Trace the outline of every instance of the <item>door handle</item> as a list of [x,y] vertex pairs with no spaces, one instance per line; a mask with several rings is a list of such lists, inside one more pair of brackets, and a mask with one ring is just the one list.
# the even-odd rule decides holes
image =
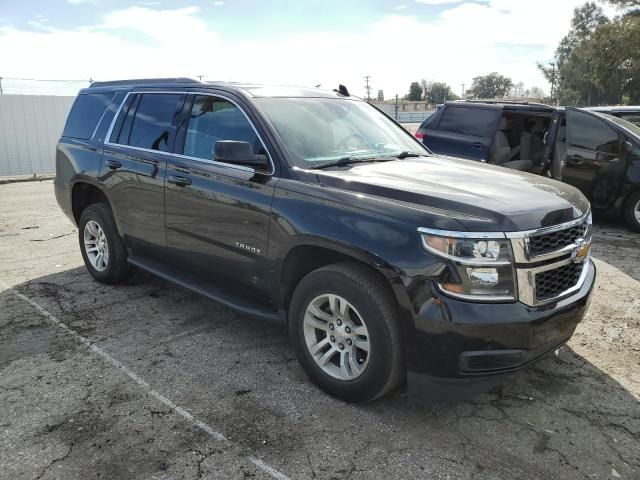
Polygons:
[[114,170],[119,168],[122,166],[121,163],[115,160],[109,160],[111,159],[107,160],[106,159],[105,163],[110,169]]
[[477,149],[482,149],[486,146],[484,144],[477,142],[475,143],[473,143],[472,146]]
[[167,181],[170,183],[180,187],[191,185],[192,181],[189,178],[181,176],[175,175],[174,177],[173,175],[168,177]]

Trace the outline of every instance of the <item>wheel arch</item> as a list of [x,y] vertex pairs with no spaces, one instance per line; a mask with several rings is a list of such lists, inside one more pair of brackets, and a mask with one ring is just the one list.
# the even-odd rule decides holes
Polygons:
[[375,254],[354,246],[338,243],[324,238],[308,238],[289,249],[283,261],[280,271],[280,306],[286,313],[293,292],[301,280],[308,274],[317,269],[327,265],[338,263],[351,262],[364,265],[376,274],[396,300],[396,293],[392,283],[395,273],[392,267]]
[[104,191],[100,187],[93,183],[84,181],[77,181],[72,185],[71,192],[71,199],[72,213],[76,223],[78,224],[83,211],[90,205],[96,203],[105,203],[109,209],[113,212],[111,205]]

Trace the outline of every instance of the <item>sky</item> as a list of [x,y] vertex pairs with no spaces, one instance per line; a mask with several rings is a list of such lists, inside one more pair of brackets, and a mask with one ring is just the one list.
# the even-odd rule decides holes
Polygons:
[[[475,76],[497,71],[528,87],[537,86],[548,92],[549,86],[537,70],[536,61],[550,62],[558,42],[569,31],[573,9],[585,0],[168,0],[146,1],[106,0],[0,0],[0,73],[6,93],[36,93],[38,85],[59,94],[73,94],[89,80],[185,76],[215,80],[310,86],[332,89],[342,82],[357,96],[365,96],[365,76],[369,74],[373,97],[382,88],[386,98],[406,94],[412,80],[446,81],[460,95],[463,83],[468,88]],[[25,82],[12,78],[80,80],[76,82]]]

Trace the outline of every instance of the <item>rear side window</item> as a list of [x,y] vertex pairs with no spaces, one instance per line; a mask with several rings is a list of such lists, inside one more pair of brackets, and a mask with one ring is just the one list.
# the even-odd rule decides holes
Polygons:
[[128,112],[117,140],[119,144],[159,151],[169,151],[169,143],[173,121],[182,105],[180,94],[141,94],[136,97]]
[[477,108],[459,107],[447,107],[444,112],[439,126],[439,130],[480,137],[493,137],[493,133],[491,130],[500,114],[499,110]]
[[595,151],[615,154],[618,150],[618,133],[610,127],[603,121],[588,114],[569,110],[568,113],[568,142],[570,146]]
[[70,112],[62,136],[80,139],[90,139],[107,107],[113,97],[114,93],[97,93],[95,94],[82,94],[77,97]]

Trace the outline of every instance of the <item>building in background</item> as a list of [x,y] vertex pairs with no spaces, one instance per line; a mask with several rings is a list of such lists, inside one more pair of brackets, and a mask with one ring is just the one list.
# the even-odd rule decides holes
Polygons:
[[71,96],[36,95],[6,95],[0,95],[0,176],[13,176],[51,173],[55,171],[55,157],[56,145],[62,132],[67,116],[75,97]]

